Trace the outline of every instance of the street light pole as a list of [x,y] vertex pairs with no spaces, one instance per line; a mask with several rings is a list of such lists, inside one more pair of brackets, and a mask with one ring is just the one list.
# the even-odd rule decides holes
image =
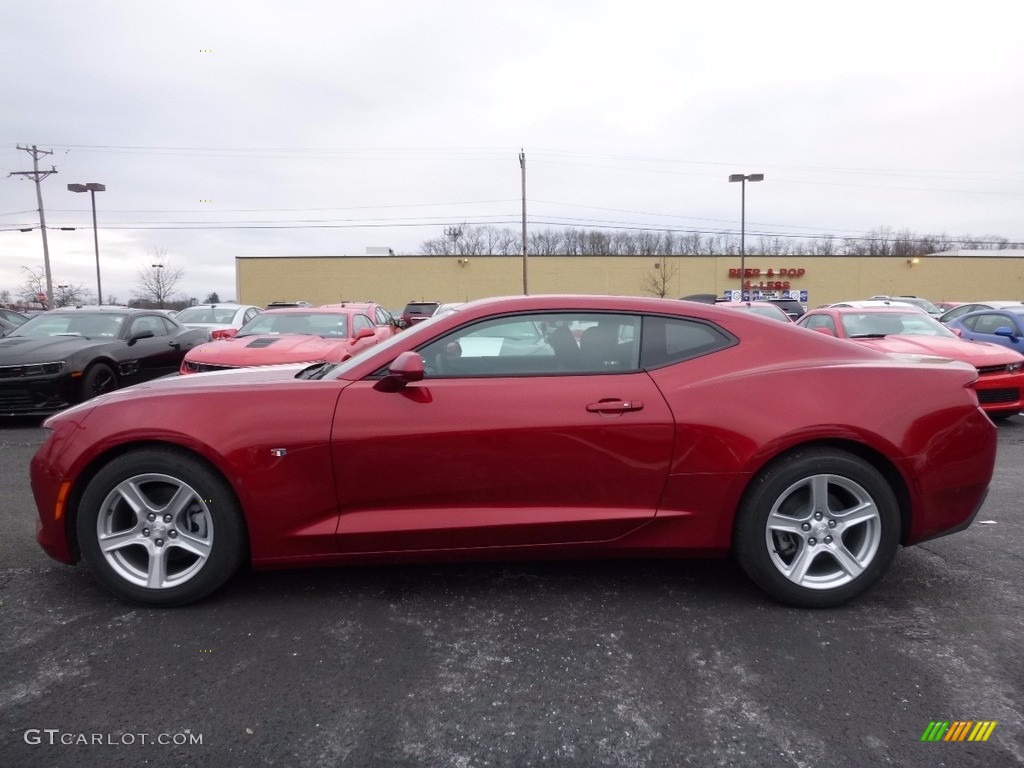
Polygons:
[[90,183],[86,184],[68,184],[67,186],[69,191],[78,192],[90,191],[93,223],[97,287],[97,301],[98,305],[103,305],[103,297],[101,284],[100,261],[99,257],[98,240],[97,219],[96,214],[95,193],[105,191],[105,185],[98,183]]
[[741,236],[740,259],[740,301],[744,300],[745,266],[745,185],[747,181],[754,182],[759,182],[764,180],[764,174],[733,174],[728,177],[729,182],[741,182]]
[[163,273],[164,265],[161,263],[155,263],[150,266],[155,270],[158,270],[155,273],[157,285],[159,292],[158,298],[159,308],[163,309],[164,289],[163,282]]

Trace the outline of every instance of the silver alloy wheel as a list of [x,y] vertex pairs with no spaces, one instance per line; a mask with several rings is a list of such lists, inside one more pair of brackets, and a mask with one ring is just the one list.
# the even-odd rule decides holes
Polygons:
[[100,553],[115,573],[129,583],[152,589],[167,589],[181,585],[198,574],[210,557],[214,539],[212,517],[204,499],[187,483],[166,474],[149,473],[132,476],[117,484],[103,500],[96,523],[96,532]]
[[868,567],[878,551],[882,536],[882,524],[876,502],[864,487],[846,477],[832,474],[818,474],[801,479],[787,488],[774,503],[765,526],[765,541],[773,564],[784,577],[798,586],[815,590],[833,589],[853,581]]

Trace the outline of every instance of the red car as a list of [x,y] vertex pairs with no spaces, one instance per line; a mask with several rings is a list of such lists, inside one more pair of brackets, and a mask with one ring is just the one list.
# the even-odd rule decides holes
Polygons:
[[126,600],[152,605],[181,605],[217,590],[246,560],[257,568],[450,560],[572,557],[722,555],[732,552],[757,585],[779,600],[799,606],[835,606],[864,592],[886,572],[898,548],[964,529],[979,511],[994,470],[997,429],[978,406],[973,366],[924,356],[900,359],[876,350],[715,306],[671,300],[600,296],[536,296],[476,301],[404,332],[340,365],[279,366],[164,379],[106,395],[47,419],[50,434],[31,462],[32,487],[39,514],[38,540],[48,554],[66,564],[84,560],[100,584]]
[[983,409],[994,419],[1004,419],[1017,414],[1023,409],[1022,392],[1024,387],[1023,355],[995,344],[963,340],[937,320],[919,311],[894,308],[846,308],[835,307],[811,310],[796,323],[803,327],[853,341],[883,351],[904,354],[931,355],[965,362],[977,368],[979,377],[974,386]]
[[342,304],[269,310],[258,315],[235,332],[231,329],[212,332],[215,340],[193,349],[181,360],[180,373],[185,374],[244,367],[292,363],[341,362],[395,334],[398,328],[391,314],[377,304],[347,302]]

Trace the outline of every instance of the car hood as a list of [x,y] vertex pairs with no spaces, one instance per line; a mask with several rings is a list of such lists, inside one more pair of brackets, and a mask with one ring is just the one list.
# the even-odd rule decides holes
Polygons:
[[216,341],[204,344],[190,352],[187,357],[188,361],[227,366],[249,366],[320,361],[318,360],[337,361],[352,355],[352,339],[325,339],[319,336],[301,335],[257,335]]
[[863,339],[855,339],[861,343],[885,351],[905,354],[934,355],[963,361],[979,367],[1007,364],[1021,361],[1022,355],[997,345],[987,343],[937,337],[905,335],[891,335],[883,338]]
[[94,339],[72,336],[58,336],[43,338],[10,336],[0,339],[0,365],[4,365],[51,362],[65,360],[80,351],[113,343],[116,339]]
[[185,375],[174,374],[104,394],[62,411],[49,420],[78,420],[98,406],[107,403],[122,402],[192,392],[215,390],[219,392],[229,391],[233,389],[242,390],[295,380],[296,374],[308,366],[307,364],[263,366]]

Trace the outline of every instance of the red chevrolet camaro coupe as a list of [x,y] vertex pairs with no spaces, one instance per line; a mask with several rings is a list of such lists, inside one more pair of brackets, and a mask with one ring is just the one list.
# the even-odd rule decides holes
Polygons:
[[269,310],[258,315],[246,323],[234,334],[231,330],[214,333],[214,340],[192,349],[181,362],[180,373],[184,374],[243,367],[306,362],[343,362],[363,350],[389,338],[399,331],[394,318],[377,304],[347,302],[342,304]]
[[997,430],[978,405],[973,366],[931,357],[895,356],[754,315],[687,301],[594,296],[537,296],[476,301],[424,322],[345,362],[225,371],[164,379],[104,395],[47,419],[48,437],[31,462],[31,479],[40,518],[38,540],[49,555],[67,564],[83,559],[100,583],[127,601],[179,606],[217,590],[247,559],[256,568],[383,562],[556,557],[733,555],[754,581],[776,599],[799,606],[833,606],[863,593],[886,572],[898,548],[964,529],[978,513],[993,473]]
[[964,340],[937,320],[918,310],[883,307],[858,308],[832,307],[812,310],[798,320],[800,326],[859,343],[882,351],[901,354],[933,355],[967,362],[979,372],[978,380],[974,385],[982,408],[995,420],[1004,419],[1016,415],[1024,408],[1024,355],[994,344]]

